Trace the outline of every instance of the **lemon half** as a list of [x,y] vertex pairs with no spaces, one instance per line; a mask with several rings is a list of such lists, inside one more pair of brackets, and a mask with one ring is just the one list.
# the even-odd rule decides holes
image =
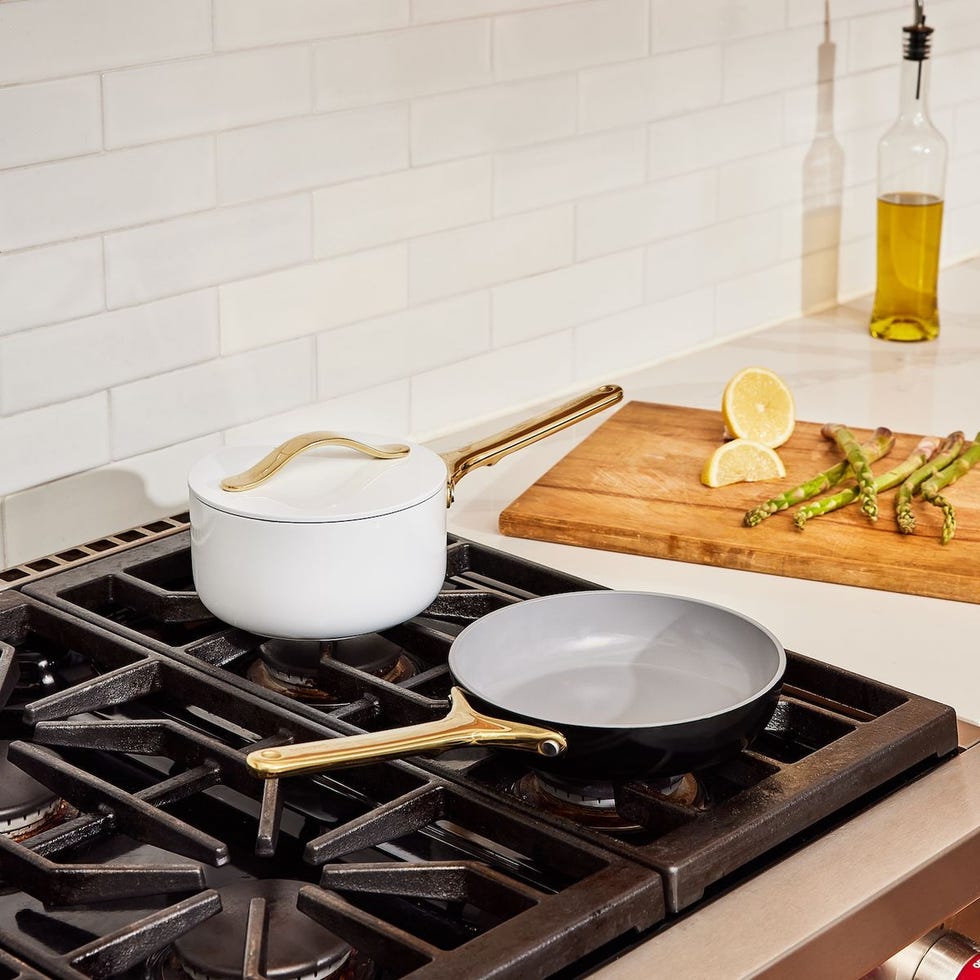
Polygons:
[[751,482],[785,477],[785,468],[783,462],[773,449],[759,442],[741,438],[736,438],[718,447],[704,465],[701,475],[701,482],[710,487],[719,487],[738,482]]
[[791,437],[795,423],[795,407],[792,394],[783,380],[771,370],[759,367],[747,367],[733,376],[725,387],[722,400],[722,413],[727,431],[733,436],[754,441],[774,449],[782,445]]

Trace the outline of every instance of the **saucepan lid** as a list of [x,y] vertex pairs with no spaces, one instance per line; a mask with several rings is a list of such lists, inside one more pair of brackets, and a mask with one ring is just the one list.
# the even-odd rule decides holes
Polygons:
[[[225,446],[194,464],[188,477],[189,492],[206,505],[236,516],[271,522],[306,523],[330,523],[360,520],[408,510],[438,493],[445,500],[447,473],[443,458],[426,447],[375,434],[306,433],[278,446]],[[390,458],[378,458],[365,452],[373,448]],[[297,449],[301,439],[309,445]],[[227,489],[228,483],[236,483],[236,489]]]

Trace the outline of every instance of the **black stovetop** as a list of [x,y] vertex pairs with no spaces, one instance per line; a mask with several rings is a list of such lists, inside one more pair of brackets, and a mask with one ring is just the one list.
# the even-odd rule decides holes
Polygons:
[[23,792],[39,809],[39,833],[0,835],[0,977],[330,976],[331,963],[348,979],[582,976],[595,964],[631,946],[810,837],[937,764],[956,749],[955,716],[948,707],[791,653],[780,707],[763,735],[734,761],[676,785],[630,782],[603,790],[602,799],[574,799],[565,787],[540,787],[519,753],[474,749],[310,777],[263,781],[251,776],[243,757],[257,745],[321,738],[432,719],[444,713],[450,680],[445,660],[453,638],[468,622],[494,608],[533,597],[595,586],[471,542],[449,539],[447,586],[426,613],[379,636],[329,650],[276,646],[213,619],[192,590],[187,532],[160,538],[0,594],[0,703],[0,738],[10,743],[6,773],[33,777]]

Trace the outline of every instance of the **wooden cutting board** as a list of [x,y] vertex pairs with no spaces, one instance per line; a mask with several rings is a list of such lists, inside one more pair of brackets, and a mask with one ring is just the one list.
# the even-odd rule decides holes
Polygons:
[[[723,423],[719,412],[634,401],[625,405],[501,513],[499,530],[507,535],[828,582],[980,603],[980,470],[971,472],[947,491],[957,511],[957,534],[946,547],[939,543],[941,516],[936,508],[916,500],[917,533],[900,535],[894,517],[894,490],[880,495],[880,519],[874,525],[853,505],[813,520],[800,532],[792,523],[794,508],[776,514],[753,529],[741,525],[745,510],[833,465],[841,457],[835,446],[820,436],[820,424],[798,421],[792,438],[778,450],[786,468],[786,479],[707,488],[699,480],[702,464],[722,441]],[[899,434],[891,454],[872,466],[877,474],[891,469],[911,452],[920,436]],[[854,429],[862,442],[870,436],[869,430]]]

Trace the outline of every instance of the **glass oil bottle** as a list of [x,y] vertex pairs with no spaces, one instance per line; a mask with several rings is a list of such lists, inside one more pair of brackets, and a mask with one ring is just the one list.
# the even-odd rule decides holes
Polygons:
[[877,253],[877,285],[870,326],[872,337],[896,341],[918,341],[935,339],[939,333],[937,289],[947,154],[947,142],[930,121],[927,104],[930,37],[934,29],[926,26],[923,0],[914,0],[915,23],[903,29],[905,35],[899,117],[878,144]]

